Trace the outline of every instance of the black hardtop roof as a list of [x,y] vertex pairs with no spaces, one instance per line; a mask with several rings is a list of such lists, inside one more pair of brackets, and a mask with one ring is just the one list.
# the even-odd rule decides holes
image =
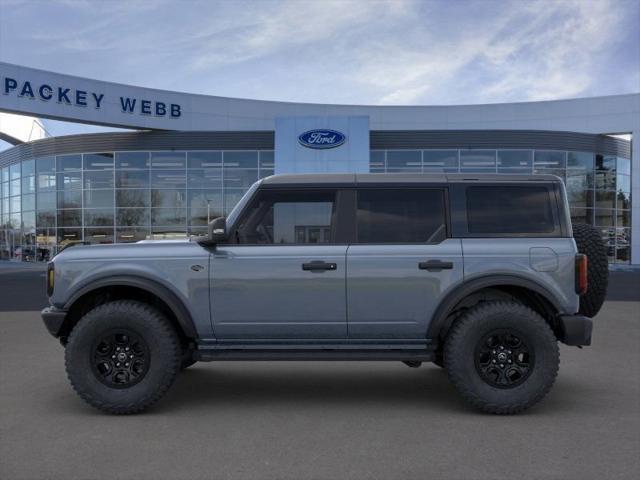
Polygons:
[[316,173],[312,174],[280,174],[267,177],[262,180],[262,186],[272,187],[297,186],[307,187],[320,186],[392,185],[405,185],[463,183],[534,183],[563,182],[559,177],[547,174],[541,175],[502,174],[450,173],[361,173]]

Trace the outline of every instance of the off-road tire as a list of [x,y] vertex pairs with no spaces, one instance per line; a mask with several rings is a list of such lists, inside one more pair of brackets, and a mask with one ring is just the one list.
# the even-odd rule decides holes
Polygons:
[[[74,327],[68,339],[65,352],[65,366],[70,383],[79,396],[93,407],[112,414],[131,414],[141,412],[157,402],[166,392],[172,384],[180,368],[182,352],[178,337],[173,327],[160,311],[140,301],[122,300],[102,304],[85,314]],[[119,329],[124,329],[135,334],[144,341],[149,356],[148,369],[138,382],[125,388],[110,387],[97,377],[93,363],[96,342],[103,336]]]
[[588,317],[595,317],[600,310],[606,298],[608,283],[608,261],[606,247],[599,231],[595,228],[586,224],[573,224],[573,235],[579,252],[587,255],[588,269],[588,288],[586,293],[580,296],[580,304],[579,313]]
[[[524,305],[514,302],[498,301],[480,304],[468,310],[452,327],[446,339],[444,354],[445,367],[450,380],[466,401],[472,406],[487,413],[498,414],[514,414],[523,411],[537,403],[548,393],[556,378],[559,366],[559,352],[557,340],[549,326],[541,316]],[[482,378],[477,367],[476,358],[477,346],[489,333],[502,330],[515,331],[529,346],[533,352],[533,363],[528,375],[521,383],[505,388],[500,388],[490,384]]]

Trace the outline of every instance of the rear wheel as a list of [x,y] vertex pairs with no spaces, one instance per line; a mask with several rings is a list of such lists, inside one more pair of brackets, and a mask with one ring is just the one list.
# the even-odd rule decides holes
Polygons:
[[445,344],[444,361],[450,380],[469,404],[485,412],[497,414],[511,414],[521,412],[541,400],[548,392],[554,383],[559,365],[559,352],[556,338],[544,319],[527,307],[515,302],[489,302],[470,309],[452,327]]
[[136,413],[145,410],[161,398],[172,384],[179,370],[182,353],[177,335],[173,327],[159,311],[146,304],[135,301],[124,300],[106,303],[95,308],[82,317],[70,334],[65,352],[67,374],[73,387],[80,397],[92,406],[109,413],[120,414]]

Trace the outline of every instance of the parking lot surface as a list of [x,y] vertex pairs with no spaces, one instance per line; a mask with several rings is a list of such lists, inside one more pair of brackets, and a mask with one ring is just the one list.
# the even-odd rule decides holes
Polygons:
[[[122,417],[105,415],[84,404],[73,392],[64,374],[63,349],[46,331],[36,311],[6,311],[15,301],[0,295],[0,365],[0,479],[198,479],[202,478],[291,479],[391,479],[436,478],[459,479],[535,478],[572,479],[634,479],[640,476],[640,303],[632,295],[608,302],[595,321],[594,345],[581,350],[562,346],[560,374],[549,396],[530,411],[517,416],[503,417],[476,413],[466,406],[440,369],[429,364],[413,370],[398,362],[229,362],[198,364],[181,374],[167,396],[146,414]],[[637,273],[621,281],[638,281]]]

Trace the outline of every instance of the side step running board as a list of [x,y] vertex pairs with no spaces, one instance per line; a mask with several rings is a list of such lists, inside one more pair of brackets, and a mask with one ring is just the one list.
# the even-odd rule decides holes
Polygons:
[[337,349],[333,350],[323,349],[297,349],[293,350],[281,349],[270,349],[266,350],[252,349],[207,349],[194,351],[194,359],[201,361],[244,361],[259,360],[282,361],[396,361],[429,362],[434,360],[434,352],[425,349],[397,350],[386,349],[382,350],[357,350]]

